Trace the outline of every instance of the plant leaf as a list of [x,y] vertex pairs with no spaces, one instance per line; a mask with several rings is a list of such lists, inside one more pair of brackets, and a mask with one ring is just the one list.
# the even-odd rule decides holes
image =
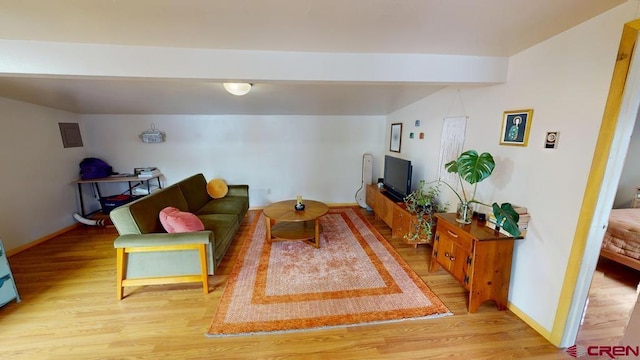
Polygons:
[[513,206],[509,203],[504,203],[501,205],[496,204],[498,203],[493,203],[492,206],[494,215],[496,218],[497,225],[501,227],[515,238],[519,237],[521,233],[519,229],[518,223],[519,219],[519,214],[514,210]]
[[445,164],[445,169],[450,173],[457,173],[458,171],[458,164],[456,160],[454,160]]
[[[455,168],[462,179],[471,184],[477,183],[489,177],[492,173],[495,167],[494,159],[490,153],[485,152],[480,155],[474,150],[469,150],[462,153],[457,159]],[[448,172],[456,172],[456,171],[452,171],[447,168]],[[449,166],[450,163],[446,165],[444,166]]]

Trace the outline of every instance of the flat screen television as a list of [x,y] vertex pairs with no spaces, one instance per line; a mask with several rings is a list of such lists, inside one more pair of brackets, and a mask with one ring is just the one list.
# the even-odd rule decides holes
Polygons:
[[402,201],[411,191],[412,166],[411,161],[398,158],[387,155],[385,155],[383,181],[384,187],[387,191],[389,196],[396,201]]

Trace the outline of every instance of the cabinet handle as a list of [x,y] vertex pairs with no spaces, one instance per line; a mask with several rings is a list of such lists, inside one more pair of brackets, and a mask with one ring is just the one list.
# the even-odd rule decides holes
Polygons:
[[453,256],[451,256],[449,257],[450,261],[454,261],[455,259],[455,257]]
[[447,252],[446,251],[444,255],[446,258],[450,258],[450,254]]
[[458,235],[457,234],[452,232],[449,230],[447,230],[447,233],[451,236],[455,238],[458,238]]

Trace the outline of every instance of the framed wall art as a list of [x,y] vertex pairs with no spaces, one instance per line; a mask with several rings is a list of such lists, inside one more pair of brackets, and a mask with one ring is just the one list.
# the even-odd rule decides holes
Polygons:
[[391,123],[390,142],[390,149],[388,149],[392,152],[398,152],[398,154],[401,150],[401,143],[402,127],[402,123],[393,123],[392,125]]
[[504,111],[500,141],[500,145],[527,146],[531,123],[532,121],[533,109],[527,109],[523,110]]

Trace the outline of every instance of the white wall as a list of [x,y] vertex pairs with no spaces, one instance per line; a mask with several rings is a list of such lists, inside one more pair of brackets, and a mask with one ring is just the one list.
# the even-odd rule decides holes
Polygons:
[[[423,124],[419,131],[425,131],[426,140],[408,140],[408,131],[403,132],[403,156],[419,164],[421,176],[429,181],[437,178],[440,133],[444,116],[468,115],[465,148],[491,152],[496,160],[496,169],[492,177],[479,185],[480,199],[487,202],[510,202],[528,207],[532,217],[526,239],[516,241],[509,301],[545,329],[551,331],[562,286],[598,132],[608,91],[623,23],[633,19],[634,3],[626,3],[600,16],[510,58],[508,80],[505,84],[487,87],[461,89],[462,102],[458,100],[457,89],[449,88],[390,115],[386,124],[403,121],[405,128],[412,128],[415,119],[421,119]],[[534,108],[528,147],[499,146],[499,140],[503,111]],[[547,131],[560,131],[559,146],[556,150],[543,149],[543,143]],[[455,205],[453,194],[445,190],[443,194]]]
[[[168,185],[201,171],[207,179],[222,177],[230,184],[250,184],[250,206],[259,207],[275,201],[293,198],[299,194],[308,199],[315,199],[330,203],[355,203],[355,193],[361,185],[361,168],[362,154],[371,153],[378,158],[384,141],[384,116],[237,116],[161,115],[83,115],[90,155],[105,159],[117,172],[132,172],[134,167],[157,166],[164,174]],[[139,133],[151,127],[153,122],[155,128],[167,133],[166,143],[152,144],[142,143],[138,137]]]
[[640,187],[640,156],[638,156],[640,153],[640,123],[637,122],[632,135],[626,158],[624,167],[616,195],[613,207],[616,208],[627,208],[631,206],[631,199],[635,196],[637,187]]
[[0,191],[0,235],[8,251],[29,243],[73,224],[72,214],[77,211],[77,198],[76,187],[71,183],[78,178],[79,163],[84,157],[86,147],[70,148],[63,148],[58,122],[79,122],[77,115],[0,97],[0,167],[2,171]]

